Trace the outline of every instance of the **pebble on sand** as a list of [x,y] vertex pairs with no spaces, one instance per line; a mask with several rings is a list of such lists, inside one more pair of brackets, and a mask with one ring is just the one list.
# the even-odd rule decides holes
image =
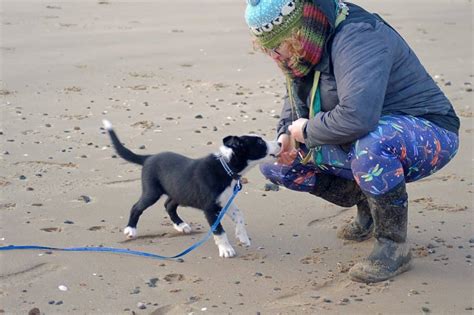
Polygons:
[[264,190],[267,191],[279,191],[279,186],[275,184],[271,183],[266,183],[264,187]]
[[91,202],[91,198],[89,196],[85,195],[81,195],[78,199],[80,201],[84,201],[85,203],[89,203]]
[[35,308],[31,309],[28,313],[28,315],[39,315],[41,314],[41,310],[40,312],[39,308]]
[[157,283],[159,279],[157,278],[152,278],[148,281],[150,282],[145,283],[150,287],[156,287],[156,283]]
[[59,285],[58,288],[60,291],[68,291],[68,287],[64,285]]

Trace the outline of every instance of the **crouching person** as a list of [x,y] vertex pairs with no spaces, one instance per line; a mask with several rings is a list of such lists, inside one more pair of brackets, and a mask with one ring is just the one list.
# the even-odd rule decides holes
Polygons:
[[261,171],[272,182],[297,191],[307,192],[343,207],[357,206],[357,215],[353,221],[338,231],[340,238],[361,241],[373,236],[375,240],[374,248],[366,259],[351,268],[350,277],[355,281],[376,282],[388,279],[407,270],[411,259],[410,248],[407,241],[408,201],[406,184],[428,176],[445,166],[457,154],[459,120],[451,104],[421,64],[415,54],[399,34],[377,15],[369,13],[358,6],[340,1],[322,0],[247,0],[246,21],[253,35],[255,45],[276,62],[286,77],[287,93],[278,127],[278,141],[283,145],[279,163],[261,165]]

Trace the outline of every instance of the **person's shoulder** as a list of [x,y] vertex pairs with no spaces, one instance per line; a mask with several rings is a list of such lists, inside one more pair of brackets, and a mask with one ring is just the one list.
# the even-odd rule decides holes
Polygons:
[[340,24],[336,29],[335,36],[341,35],[343,36],[347,34],[352,34],[359,32],[365,32],[369,30],[374,30],[378,21],[377,17],[375,15],[356,5],[351,3],[347,3],[349,9],[349,13],[347,17]]
[[357,55],[362,58],[362,55],[367,53],[367,51],[372,50],[376,47],[388,47],[397,44],[387,32],[381,22],[377,22],[374,24],[364,21],[349,23],[340,28],[333,38],[331,45],[331,54],[333,59],[342,56],[358,59]]
[[367,39],[367,37],[373,37],[373,33],[377,31],[374,25],[370,23],[363,21],[358,22],[350,23],[341,26],[334,35],[332,42],[332,49],[342,48],[348,45],[352,45],[360,43],[362,46]]
[[375,25],[378,20],[377,16],[376,15],[372,13],[367,11],[361,7],[351,3],[347,3],[347,5],[349,13],[343,22],[340,24],[339,28],[343,28],[347,25],[361,23],[366,23],[375,26]]
[[354,35],[356,33],[361,33],[375,30],[375,24],[370,23],[365,21],[357,21],[359,22],[350,23],[343,25],[337,29],[336,34],[335,32],[335,37],[340,36]]

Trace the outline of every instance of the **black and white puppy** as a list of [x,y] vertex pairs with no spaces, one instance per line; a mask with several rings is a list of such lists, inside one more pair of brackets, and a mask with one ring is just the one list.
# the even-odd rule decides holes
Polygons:
[[[223,144],[220,148],[220,152],[198,159],[193,159],[171,152],[165,152],[154,155],[138,155],[123,146],[114,131],[110,122],[104,119],[103,124],[108,133],[119,156],[130,162],[142,165],[142,194],[139,200],[132,207],[127,227],[124,230],[124,234],[131,239],[137,235],[136,229],[139,218],[143,212],[157,201],[162,195],[166,195],[165,208],[173,223],[174,228],[180,232],[191,233],[191,227],[178,216],[177,211],[178,206],[187,206],[203,210],[210,227],[215,222],[222,208],[232,195],[234,187],[237,183],[237,179],[254,166],[260,163],[274,161],[280,150],[280,144],[275,141],[266,141],[256,135],[234,136],[228,136],[223,139]],[[244,246],[250,246],[250,241],[247,234],[242,213],[232,202],[227,212],[236,226],[235,231],[236,236]],[[215,243],[218,247],[220,257],[235,257],[235,251],[229,242],[223,227],[219,224],[214,234]]]

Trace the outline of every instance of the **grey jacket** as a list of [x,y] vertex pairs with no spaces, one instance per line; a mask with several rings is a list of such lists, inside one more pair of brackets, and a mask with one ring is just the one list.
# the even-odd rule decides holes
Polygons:
[[[304,126],[305,142],[309,148],[323,144],[345,144],[353,142],[375,129],[381,116],[389,114],[409,115],[422,117],[448,130],[457,133],[459,128],[459,121],[450,102],[424,68],[414,53],[400,35],[379,17],[369,13],[355,5],[347,3],[350,9],[348,18],[334,30],[335,13],[334,2],[325,0],[315,0],[331,21],[331,34],[327,41],[324,58],[316,67],[320,72],[321,111]],[[294,80],[295,103],[301,113],[308,119],[311,87],[313,83],[313,73],[309,73],[306,77]],[[290,102],[286,96],[277,134],[285,133],[293,120],[297,119],[292,112]]]

